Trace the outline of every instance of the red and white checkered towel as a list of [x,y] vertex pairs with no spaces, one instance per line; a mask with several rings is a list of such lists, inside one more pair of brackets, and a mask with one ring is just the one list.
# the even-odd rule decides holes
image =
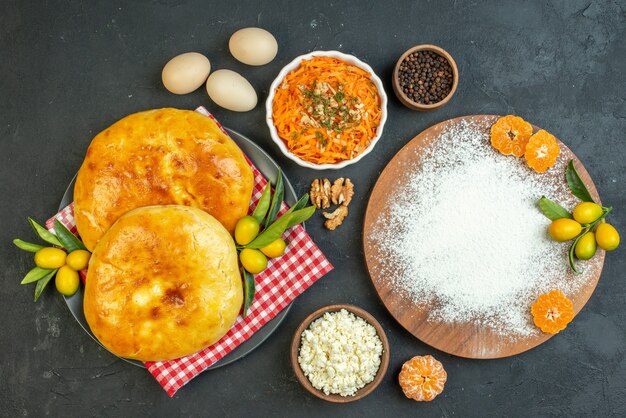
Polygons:
[[[146,362],[146,367],[170,396],[192,379],[229,353],[250,337],[294,300],[299,295],[321,277],[333,269],[333,267],[302,227],[299,225],[288,230],[284,237],[289,244],[285,253],[281,258],[271,259],[267,269],[255,276],[256,284],[256,295],[245,320],[239,316],[235,324],[223,338],[211,346],[197,353],[186,357],[164,362]],[[46,222],[46,227],[52,231],[54,218],[58,218],[71,232],[76,232],[76,228],[73,213],[74,204],[73,202]],[[253,191],[251,208],[255,207],[267,182],[265,178],[251,162],[255,180]],[[215,120],[213,116],[202,106],[197,111]],[[288,208],[283,202],[283,211]]]

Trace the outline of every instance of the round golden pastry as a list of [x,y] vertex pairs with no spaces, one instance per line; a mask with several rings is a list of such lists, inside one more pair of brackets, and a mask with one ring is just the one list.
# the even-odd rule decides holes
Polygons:
[[142,206],[178,204],[201,208],[215,217],[232,233],[237,220],[247,214],[253,186],[253,173],[242,152],[234,142],[220,130],[215,121],[197,112],[167,108],[141,112],[127,116],[97,135],[90,144],[84,161],[77,175],[74,191],[74,213],[79,234],[88,250],[93,250],[99,240],[113,223],[122,215],[128,211]]
[[194,353],[218,341],[233,326],[242,305],[243,293],[235,245],[231,235],[215,218],[200,209],[178,205],[140,207],[121,216],[100,240],[91,257],[84,292],[84,314],[93,333],[106,348],[118,356],[144,361],[170,360]]

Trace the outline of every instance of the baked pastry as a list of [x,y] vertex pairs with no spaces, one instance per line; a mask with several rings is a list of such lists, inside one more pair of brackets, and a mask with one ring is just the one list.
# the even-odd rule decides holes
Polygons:
[[84,161],[77,175],[74,191],[74,212],[78,231],[86,247],[91,250],[112,224],[127,211],[143,206],[154,205],[179,204],[201,208],[215,217],[232,233],[237,220],[247,214],[253,186],[253,173],[242,152],[230,138],[224,134],[213,120],[197,112],[167,108],[141,112],[125,117],[96,136],[89,147]]
[[229,232],[213,217],[200,209],[178,205],[144,207],[133,210],[120,217],[101,239],[92,254],[87,275],[84,296],[84,314],[93,333],[106,348],[118,356],[144,361],[168,360],[192,354],[216,342],[233,326],[241,307],[243,294],[235,244]]

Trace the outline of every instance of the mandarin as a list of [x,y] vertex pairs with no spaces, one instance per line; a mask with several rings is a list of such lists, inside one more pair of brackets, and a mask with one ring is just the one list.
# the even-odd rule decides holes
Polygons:
[[525,157],[529,166],[530,167],[537,172],[544,172],[555,164],[557,158],[560,154],[560,148],[555,137],[544,130],[541,130],[531,136],[526,146]]
[[530,123],[526,122],[520,117],[512,115],[508,115],[498,119],[491,128],[491,142],[492,146],[504,155],[513,155],[517,157],[524,155],[526,149],[526,145],[531,137],[533,128]]
[[399,382],[406,397],[418,401],[431,401],[440,394],[444,390],[444,386],[447,379],[447,374],[440,362],[430,355],[424,356],[416,356],[404,363],[399,376]]
[[532,306],[531,310],[534,320],[535,325],[543,331],[547,333],[556,334],[566,328],[572,320],[574,316],[573,304],[560,290],[553,290],[548,293],[540,295],[536,302]]

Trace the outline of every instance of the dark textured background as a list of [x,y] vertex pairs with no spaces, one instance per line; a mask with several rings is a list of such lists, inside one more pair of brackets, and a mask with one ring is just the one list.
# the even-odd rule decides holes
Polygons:
[[[611,219],[626,238],[626,201],[624,197],[626,162],[626,5],[622,2],[580,0],[551,2],[483,1],[332,2],[183,1],[83,2],[0,0],[0,196],[0,244],[2,263],[0,354],[0,416],[137,416],[141,415],[228,416],[319,416],[331,414],[350,416],[418,415],[423,416],[626,416],[625,245],[608,256],[600,284],[588,305],[564,332],[536,349],[509,359],[478,361],[455,358],[429,348],[402,329],[379,302],[364,266],[361,238],[362,221],[369,192],[387,161],[414,135],[433,124],[455,116],[484,113],[516,113],[557,135],[581,158],[597,185],[603,201],[617,208]],[[169,106],[189,109],[205,104],[224,124],[254,139],[280,163],[300,194],[317,174],[285,159],[270,141],[262,104],[249,113],[237,114],[213,106],[203,89],[185,96],[170,95],[160,83],[160,70],[169,57],[192,50],[207,54],[214,68],[229,68],[241,72],[256,88],[261,104],[277,71],[297,55],[316,49],[335,49],[354,54],[370,64],[383,80],[390,96],[389,117],[382,140],[365,160],[336,174],[353,178],[358,191],[347,222],[333,234],[322,229],[319,217],[308,223],[310,232],[337,268],[302,295],[276,333],[248,357],[227,367],[200,375],[171,399],[145,371],[122,362],[95,344],[72,318],[61,297],[49,288],[36,305],[32,300],[32,286],[18,286],[33,260],[10,244],[12,237],[33,238],[25,219],[28,214],[42,221],[53,214],[92,137],[117,119],[140,110]],[[391,367],[379,389],[361,402],[335,406],[309,396],[296,381],[288,359],[289,342],[296,325],[311,311],[323,305],[345,301],[364,307],[378,318],[387,331],[392,349]],[[403,108],[393,95],[389,79],[396,59],[406,48],[418,43],[435,43],[447,49],[457,60],[461,75],[456,97],[443,109],[422,115]],[[413,355],[432,353],[443,362],[450,376],[444,394],[429,404],[405,400],[395,380],[402,362]],[[256,69],[237,62],[228,52],[227,39],[238,28],[258,25],[271,31],[279,41],[279,54],[272,63]]]

